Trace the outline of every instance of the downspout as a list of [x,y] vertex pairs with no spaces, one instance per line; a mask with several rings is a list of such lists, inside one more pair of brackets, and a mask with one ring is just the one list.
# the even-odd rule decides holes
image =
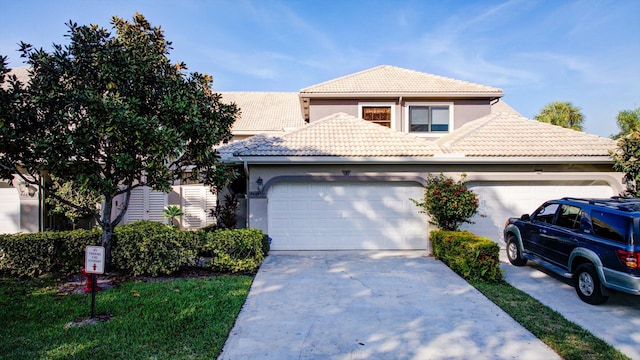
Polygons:
[[403,103],[403,97],[399,96],[400,115],[400,131],[403,132],[404,132],[404,128],[403,130],[404,124],[404,111],[402,101]]
[[245,223],[245,228],[249,228],[250,209],[249,184],[250,186],[249,178],[249,174],[247,161],[242,159],[241,157],[237,157],[243,162],[243,167],[245,175],[245,185],[246,191],[245,212],[246,216]]

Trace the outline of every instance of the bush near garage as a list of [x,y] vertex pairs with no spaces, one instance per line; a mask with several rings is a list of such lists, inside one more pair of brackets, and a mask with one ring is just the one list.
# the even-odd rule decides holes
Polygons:
[[85,248],[88,245],[96,245],[101,243],[101,231],[97,229],[89,230],[80,229],[71,231],[51,231],[36,233],[5,234],[0,236],[0,272],[6,275],[21,278],[32,278],[55,272],[66,274],[70,274],[74,272],[79,272],[83,265]]
[[433,255],[447,265],[455,272],[468,281],[480,281],[494,283],[499,283],[503,281],[503,276],[500,269],[499,252],[499,245],[487,238],[477,236],[468,231],[448,231],[436,230],[430,232],[430,238],[432,243]]
[[240,273],[253,272],[258,268],[268,253],[269,249],[269,243],[268,236],[258,229],[238,229],[234,230],[217,230],[212,232],[201,231],[202,241],[200,255],[212,259],[205,263],[205,267],[211,268],[215,271],[222,272]]
[[151,221],[138,221],[115,227],[111,258],[112,266],[124,273],[131,274],[135,276],[140,275],[156,276],[161,275],[171,275],[184,267],[195,266],[198,246],[198,238],[197,233],[190,231],[183,231],[173,226]]

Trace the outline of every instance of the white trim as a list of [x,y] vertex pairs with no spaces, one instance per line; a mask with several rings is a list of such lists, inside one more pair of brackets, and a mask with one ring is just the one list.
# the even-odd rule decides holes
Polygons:
[[[442,137],[453,133],[454,129],[454,102],[405,102],[403,105],[403,131],[410,134],[417,136],[426,137]],[[448,106],[449,110],[449,130],[446,132],[410,132],[409,115],[409,108],[412,106]]]
[[362,108],[365,107],[387,107],[387,106],[391,108],[391,123],[390,128],[396,130],[397,130],[396,123],[396,102],[358,102],[358,112],[357,117],[363,119],[362,112]]

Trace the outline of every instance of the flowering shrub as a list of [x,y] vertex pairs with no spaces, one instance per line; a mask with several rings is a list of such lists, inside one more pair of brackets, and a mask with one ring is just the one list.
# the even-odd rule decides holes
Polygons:
[[466,174],[462,174],[462,179],[459,181],[455,181],[451,178],[444,176],[442,173],[438,176],[429,175],[425,189],[423,202],[419,202],[413,199],[411,199],[415,204],[421,208],[420,212],[428,214],[431,218],[429,222],[442,230],[456,231],[464,223],[474,223],[469,219],[477,213],[479,203],[477,196],[473,191],[468,189],[465,182]]

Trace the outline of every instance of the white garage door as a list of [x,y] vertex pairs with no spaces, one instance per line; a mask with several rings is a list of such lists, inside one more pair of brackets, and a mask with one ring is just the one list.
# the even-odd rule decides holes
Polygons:
[[418,185],[391,183],[279,183],[270,188],[268,194],[268,232],[272,240],[271,249],[276,250],[349,250],[372,249],[426,249],[428,237],[426,215],[418,213],[418,208],[409,199],[422,199],[424,189]]
[[18,189],[11,187],[9,188],[0,188],[0,233],[15,233],[20,231],[20,199]]
[[466,224],[461,228],[472,231],[476,235],[484,236],[503,244],[502,233],[506,219],[510,217],[518,217],[525,213],[530,214],[545,201],[565,197],[576,197],[605,198],[615,195],[613,189],[605,183],[595,184],[589,184],[562,182],[507,182],[503,182],[487,183],[469,183],[468,187],[478,194],[480,203],[479,214],[472,219],[476,224]]

